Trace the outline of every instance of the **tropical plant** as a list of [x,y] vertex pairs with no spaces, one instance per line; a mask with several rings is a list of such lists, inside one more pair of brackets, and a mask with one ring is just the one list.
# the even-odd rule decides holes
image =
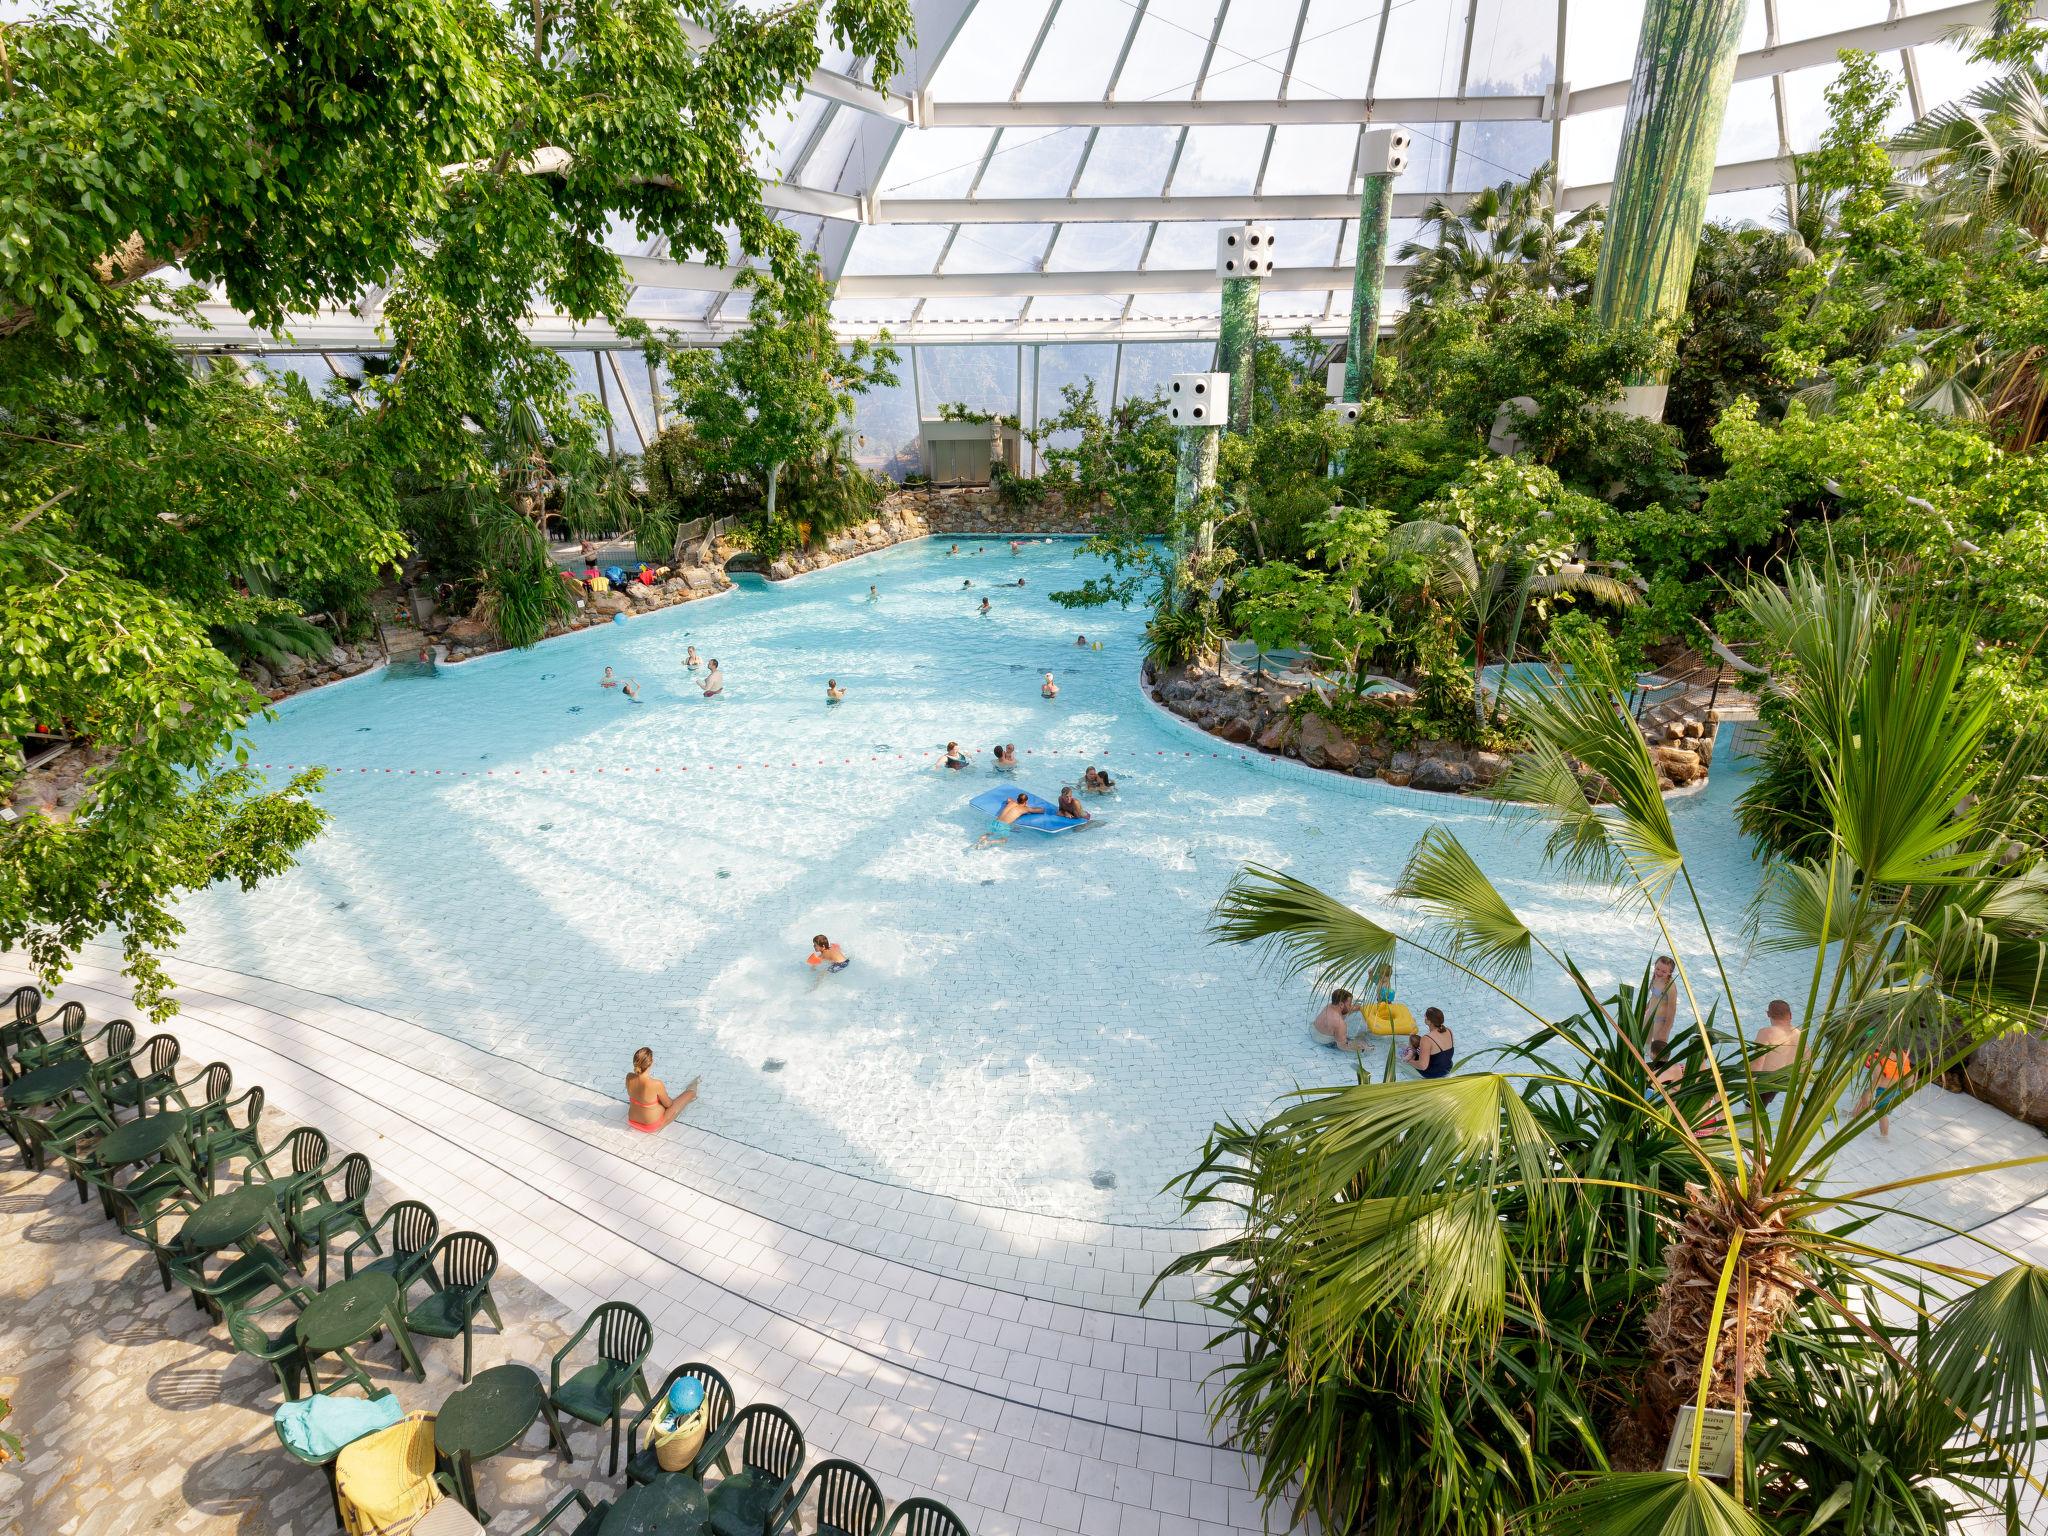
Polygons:
[[[1590,649],[1572,653],[1568,677],[1517,702],[1532,743],[1501,786],[1550,825],[1547,859],[1558,872],[1603,882],[1666,935],[1688,1039],[1668,1066],[1649,1047],[1635,1005],[1600,996],[1577,961],[1532,930],[1446,827],[1418,842],[1395,897],[1424,921],[1380,921],[1276,869],[1246,869],[1218,904],[1218,939],[1263,946],[1322,985],[1358,985],[1405,946],[1469,977],[1529,1019],[1536,1037],[1492,1072],[1314,1090],[1255,1132],[1224,1126],[1184,1186],[1190,1204],[1230,1201],[1242,1211],[1238,1233],[1166,1271],[1214,1273],[1240,1359],[1225,1368],[1219,1417],[1264,1404],[1241,1423],[1267,1462],[1263,1490],[1346,1530],[1386,1485],[1439,1516],[1433,1530],[1496,1530],[1513,1517],[1542,1532],[1763,1532],[1754,1504],[1813,1508],[1816,1529],[1886,1529],[1830,1523],[1850,1501],[1906,1528],[1929,1479],[1957,1475],[1995,1509],[2012,1497],[2040,1431],[2036,1395],[2048,1377],[2048,1272],[1986,1243],[2002,1272],[1882,1248],[1869,1225],[1901,1190],[1985,1171],[1965,1166],[1861,1186],[1836,1166],[1843,1148],[1898,1103],[1856,1094],[1878,1061],[1902,1063],[1897,1099],[1937,1079],[2003,1019],[2037,1014],[2048,1000],[2048,876],[2036,856],[2008,857],[2016,786],[2031,765],[1991,770],[1979,756],[1990,712],[1959,686],[1971,637],[1959,626],[1936,629],[1909,603],[1886,625],[1880,584],[1853,571],[1801,569],[1738,595],[1752,622],[1802,659],[1794,721],[1826,806],[1824,847],[1811,859],[1772,865],[1761,903],[1760,942],[1812,955],[1794,1061],[1764,1078],[1752,1068],[1727,971],[1733,959],[1705,912],[1640,732],[1613,704],[1624,684]],[[1783,1435],[1752,1420],[1758,1384],[1799,1348],[1899,1349],[1897,1338],[1815,1334],[1814,1319],[1845,1319],[1872,1294],[1911,1304],[1899,1276],[1918,1273],[1934,1293],[1923,1347],[1897,1351],[1945,1433],[1924,1428],[1900,1480],[1868,1477],[1843,1498],[1803,1482],[1841,1467],[1810,1440],[1827,1403],[1809,1396],[1799,1426]],[[1364,1436],[1325,1405],[1393,1378],[1416,1404]],[[1701,1434],[1710,1408],[1746,1423],[1729,1489],[1703,1475]],[[1571,1018],[1549,1018],[1515,991],[1537,962],[1556,967],[1582,1006]],[[1481,1437],[1476,1472],[1411,1449],[1452,1433]],[[1687,964],[1675,934],[1696,924],[1707,938],[1708,971]],[[1683,1405],[1697,1410],[1673,1471],[1659,1470]],[[1454,1381],[1462,1417],[1450,1420],[1431,1383]],[[1485,1438],[1512,1424],[1507,1449],[1488,1457]],[[1592,1148],[1570,1136],[1581,1122],[1604,1132]],[[1936,1456],[1953,1439],[1981,1455]]]

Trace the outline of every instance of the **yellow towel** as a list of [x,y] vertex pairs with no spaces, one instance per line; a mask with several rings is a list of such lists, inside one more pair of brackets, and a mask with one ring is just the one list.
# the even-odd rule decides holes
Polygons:
[[344,1528],[349,1536],[404,1536],[442,1496],[435,1485],[434,1414],[416,1411],[396,1424],[349,1444],[338,1456],[335,1468]]

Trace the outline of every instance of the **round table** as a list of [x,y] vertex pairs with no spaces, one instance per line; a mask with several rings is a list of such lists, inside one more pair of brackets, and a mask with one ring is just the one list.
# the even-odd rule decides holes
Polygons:
[[91,1063],[82,1056],[74,1056],[27,1073],[4,1088],[5,1103],[11,1108],[32,1108],[66,1097],[82,1088],[89,1078]]
[[367,1271],[331,1286],[314,1297],[296,1319],[295,1333],[311,1376],[313,1358],[321,1354],[339,1353],[360,1372],[348,1350],[381,1328],[390,1327],[398,1343],[401,1354],[420,1380],[425,1374],[404,1325],[398,1284],[389,1274]]
[[541,1379],[530,1367],[512,1362],[477,1372],[470,1383],[451,1394],[438,1411],[435,1426],[436,1451],[456,1465],[461,1502],[481,1523],[490,1520],[479,1508],[473,1476],[474,1463],[497,1455],[517,1444],[542,1414],[546,1415],[551,1442],[557,1446],[565,1461],[571,1459],[568,1446]]
[[189,1117],[185,1111],[172,1110],[117,1126],[97,1143],[94,1150],[97,1160],[109,1169],[146,1161],[155,1157],[179,1141],[187,1129]]
[[203,1252],[212,1252],[244,1241],[258,1228],[268,1222],[275,1226],[277,1218],[274,1193],[267,1183],[258,1182],[245,1185],[206,1200],[189,1216],[178,1234],[178,1241],[186,1247]]
[[694,1536],[706,1528],[709,1518],[709,1498],[702,1484],[684,1473],[663,1474],[651,1482],[628,1489],[615,1503],[599,1527],[599,1536]]

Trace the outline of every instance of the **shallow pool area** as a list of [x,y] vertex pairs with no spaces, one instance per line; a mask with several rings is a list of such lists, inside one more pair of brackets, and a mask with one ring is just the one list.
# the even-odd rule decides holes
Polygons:
[[[995,1206],[1138,1225],[1181,1219],[1163,1184],[1193,1161],[1214,1120],[1259,1115],[1290,1088],[1348,1078],[1351,1062],[1310,1039],[1311,989],[1205,934],[1216,897],[1247,861],[1283,867],[1380,916],[1412,844],[1432,825],[1450,826],[1542,936],[1571,950],[1599,986],[1636,978],[1660,943],[1648,920],[1541,872],[1539,835],[1514,811],[1265,760],[1205,737],[1151,704],[1137,686],[1143,626],[1138,612],[1062,610],[1048,596],[1094,570],[1071,541],[973,547],[929,539],[774,586],[751,579],[729,594],[417,678],[368,677],[288,701],[253,731],[254,759],[279,780],[295,765],[325,764],[332,825],[291,872],[248,893],[215,889],[184,903],[180,956],[373,1008],[578,1086],[618,1096],[633,1048],[649,1044],[670,1087],[703,1076],[692,1123],[734,1141],[864,1178]],[[989,748],[1010,740],[1020,749],[1015,782],[1049,799],[1093,762],[1118,780],[1086,831],[977,848],[985,823],[966,802],[998,782]],[[1721,760],[1707,789],[1673,803],[1697,881],[1725,936],[1738,930],[1757,872],[1730,820],[1738,765]],[[1412,958],[1397,976],[1402,1002],[1445,1007],[1462,1060],[1531,1028],[1478,986]],[[1745,1009],[1793,992],[1803,969],[1794,957],[1760,956],[1732,968]],[[688,646],[723,663],[726,693],[706,700],[683,661]],[[816,932],[843,944],[853,964],[835,975],[803,963]],[[1564,986],[1539,969],[1527,993],[1542,1008],[1568,1007]],[[1713,976],[1702,935],[1682,925],[1677,938],[1700,979]],[[965,773],[936,766],[950,738],[975,754]],[[605,667],[640,684],[638,703],[599,685]]]

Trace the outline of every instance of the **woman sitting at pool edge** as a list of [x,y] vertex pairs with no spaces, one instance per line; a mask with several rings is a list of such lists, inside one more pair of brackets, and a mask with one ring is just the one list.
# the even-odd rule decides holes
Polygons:
[[633,1069],[625,1079],[629,1106],[628,1123],[636,1131],[651,1133],[665,1129],[696,1096],[700,1078],[693,1077],[679,1096],[670,1097],[663,1082],[651,1075],[652,1049],[642,1046],[633,1056]]

